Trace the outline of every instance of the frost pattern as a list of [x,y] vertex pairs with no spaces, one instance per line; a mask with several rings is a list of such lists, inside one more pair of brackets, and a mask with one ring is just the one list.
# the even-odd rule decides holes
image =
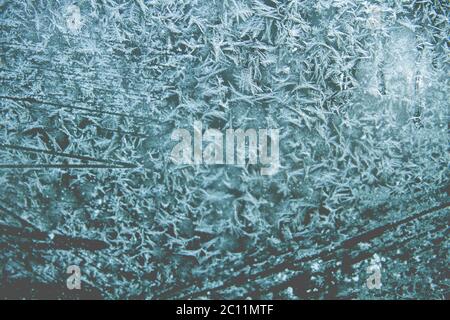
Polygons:
[[[410,243],[384,253],[389,274],[378,294],[362,288],[365,282],[362,272],[357,281],[337,267],[346,261],[337,256],[330,265],[318,258],[300,264],[294,262],[364,231],[402,218],[442,202],[449,181],[447,120],[449,104],[448,68],[449,2],[428,0],[289,0],[234,0],[76,1],[1,1],[0,190],[1,225],[29,228],[19,236],[9,229],[0,235],[3,293],[22,282],[26,297],[36,283],[45,285],[43,291],[66,297],[50,285],[65,282],[67,265],[81,265],[87,293],[108,298],[167,298],[196,297],[311,298],[338,297],[383,298],[442,298],[445,294],[446,240],[440,245],[432,244],[426,234],[439,238],[448,216],[445,206],[439,214],[398,235],[388,235],[397,243],[415,234]],[[239,128],[280,128],[280,169],[275,176],[261,176],[259,166],[177,166],[170,163],[171,133],[178,128],[190,129],[196,119],[214,129]],[[56,250],[53,234],[101,240],[110,248],[96,251],[73,248]],[[51,242],[33,238],[35,229],[49,234]],[[251,276],[281,265],[277,275]],[[366,269],[370,261],[362,261],[352,272]],[[401,263],[404,253],[415,272]],[[414,247],[428,248],[434,249],[415,254]],[[367,247],[375,249],[381,240],[376,239]],[[276,290],[270,285],[280,283],[284,285]]]

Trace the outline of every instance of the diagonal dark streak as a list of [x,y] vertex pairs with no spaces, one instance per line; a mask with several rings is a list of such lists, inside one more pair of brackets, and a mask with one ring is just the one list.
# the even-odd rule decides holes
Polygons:
[[[103,87],[98,83],[93,80],[91,80],[84,78],[80,75],[77,76],[80,78],[71,77],[67,77],[67,75],[72,75],[69,73],[65,73],[47,68],[39,67],[35,67],[27,66],[27,68],[36,70],[52,72],[58,74],[56,75],[65,76],[65,80],[70,81],[78,81],[82,84],[87,84],[92,85],[92,88],[99,91],[109,92],[115,94],[120,94],[124,95],[133,96],[137,98],[148,98],[148,95],[144,95],[137,92],[139,91],[130,89],[126,90],[114,90]],[[9,72],[17,77],[10,80],[23,81],[30,81],[29,78],[25,78],[25,75],[20,73],[18,74],[16,70],[1,68],[0,67],[0,71],[4,71]],[[56,81],[60,79],[54,77],[38,78],[34,75],[35,80],[46,80],[51,79]],[[111,82],[116,82],[124,79],[127,80],[130,78],[121,77],[123,78],[111,79],[105,79]],[[155,78],[141,77],[144,79],[148,79],[154,81],[163,81]],[[161,90],[156,90],[153,91],[148,92],[152,94],[161,93]]]
[[[195,298],[207,294],[207,292],[219,291],[230,287],[244,281],[253,281],[259,278],[263,278],[280,271],[291,268],[293,264],[296,264],[311,261],[329,256],[341,249],[348,249],[353,247],[359,243],[367,241],[380,236],[387,231],[429,214],[448,207],[450,206],[450,202],[446,202],[439,205],[422,211],[406,218],[375,228],[357,235],[321,250],[312,254],[306,255],[297,259],[289,257],[284,261],[268,269],[252,274],[240,274],[237,276],[227,280],[222,285],[212,288],[202,289],[189,295],[183,295],[184,298]],[[169,296],[173,290],[169,290],[161,295],[162,298]]]
[[8,215],[19,221],[22,226],[23,227],[28,228],[34,230],[38,230],[35,226],[17,214],[6,208],[1,205],[0,206],[0,210],[4,212]]
[[101,163],[110,164],[121,166],[125,168],[134,168],[138,167],[136,164],[125,162],[113,160],[100,159],[93,157],[80,155],[69,153],[59,152],[48,150],[22,146],[7,144],[0,144],[0,148],[4,148],[37,153],[42,153],[50,155],[58,156],[87,161],[93,161]]
[[[47,169],[51,168],[68,169],[128,169],[131,167],[120,166],[116,165],[100,164],[84,164],[59,163],[55,164],[0,164],[0,169]],[[138,166],[134,166],[131,168],[135,168]]]
[[18,237],[31,240],[48,241],[50,242],[46,243],[53,249],[72,249],[76,248],[90,250],[100,250],[105,249],[109,247],[108,243],[100,240],[96,240],[80,237],[74,237],[63,235],[55,235],[51,236],[49,233],[40,231],[32,230],[28,230],[24,228],[17,227],[0,224],[0,235],[3,236]]
[[410,216],[400,220],[375,228],[363,233],[344,241],[342,244],[343,247],[347,249],[353,247],[359,243],[365,242],[381,235],[385,232],[392,229],[409,222],[417,219],[423,216],[445,208],[450,207],[450,202],[446,202],[438,206],[433,207]]
[[[282,290],[287,288],[292,282],[292,276],[289,279],[268,287],[261,291],[253,291],[248,293],[247,296],[263,295],[272,292],[278,292]],[[410,242],[418,239],[429,234],[431,230],[428,230],[421,233],[407,238],[399,242],[395,242],[382,248],[388,252],[391,252],[398,248],[405,246]],[[355,257],[350,259],[349,263],[352,265],[369,258],[373,255],[374,251],[372,247],[372,250],[364,251]],[[342,266],[333,266],[325,269],[329,272],[337,271]],[[447,226],[439,226],[432,230],[435,232],[440,232],[445,229],[447,229]],[[446,239],[446,235],[442,237],[437,237],[436,240]],[[245,297],[240,297],[241,299],[245,299]]]
[[82,107],[72,105],[41,100],[31,97],[21,97],[7,96],[1,95],[0,99],[5,99],[13,101],[18,101],[31,103],[48,105],[59,108],[65,108],[69,109],[85,111],[90,112],[110,115],[130,118],[140,120],[152,120],[151,118],[147,117],[136,116],[118,112],[114,112],[102,110],[98,110]]

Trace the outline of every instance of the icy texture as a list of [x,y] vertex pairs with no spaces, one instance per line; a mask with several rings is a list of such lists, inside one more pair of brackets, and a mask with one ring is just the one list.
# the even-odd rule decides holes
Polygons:
[[[341,252],[325,263],[325,258],[314,254],[375,227],[385,225],[446,201],[442,193],[449,181],[447,117],[449,106],[449,6],[447,1],[272,0],[64,1],[0,1],[1,44],[0,139],[0,216],[2,225],[32,228],[58,235],[105,241],[110,248],[96,251],[74,248],[36,247],[48,241],[1,233],[2,296],[9,296],[15,287],[19,296],[39,296],[39,292],[64,298],[76,294],[65,289],[66,270],[69,265],[81,265],[84,294],[113,298],[243,297],[264,298],[444,298],[448,291],[447,240],[443,239],[449,211],[444,207],[396,234],[386,234],[353,247],[371,254],[347,271]],[[280,170],[275,176],[261,176],[259,166],[176,166],[169,161],[172,131],[177,128],[191,129],[195,119],[212,128],[280,128]],[[383,288],[375,291],[366,289],[366,269],[374,252],[383,257]],[[273,274],[257,275],[277,265]],[[294,261],[305,256],[313,256],[302,263]]]

